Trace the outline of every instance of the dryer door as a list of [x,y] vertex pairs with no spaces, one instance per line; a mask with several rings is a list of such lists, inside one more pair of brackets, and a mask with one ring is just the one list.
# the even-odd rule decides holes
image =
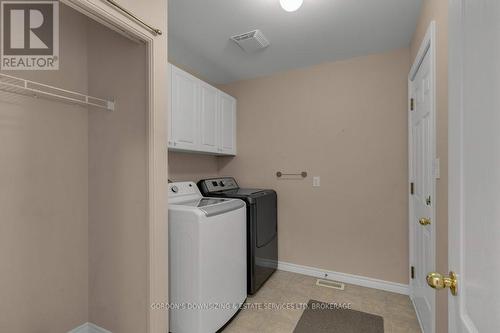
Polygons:
[[257,238],[256,240],[258,248],[262,247],[266,245],[272,240],[276,237],[277,231],[277,194],[273,191],[266,191],[259,193],[259,196],[254,198],[256,202],[256,224]]

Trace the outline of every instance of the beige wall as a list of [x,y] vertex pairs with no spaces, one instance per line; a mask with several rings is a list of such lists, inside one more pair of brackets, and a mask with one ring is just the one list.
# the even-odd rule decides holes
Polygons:
[[[79,106],[0,92],[0,304],[0,332],[19,333],[49,332],[63,333],[87,321],[88,303],[88,247],[87,220],[88,174],[87,109]],[[61,5],[60,38],[60,71],[43,71],[3,72],[83,92],[87,92],[87,48],[85,26],[87,18]]]
[[[436,229],[437,233],[436,238],[436,269],[441,272],[448,272],[448,187],[448,0],[424,0],[416,31],[411,44],[411,60],[413,62],[429,24],[432,20],[436,21],[437,45],[437,143],[437,154],[440,161],[440,178],[437,182],[437,214]],[[436,331],[440,333],[448,332],[447,293],[442,292],[437,294],[437,324]]]
[[[235,83],[222,88],[238,99],[238,156],[219,160],[220,174],[235,176],[241,185],[273,188],[277,190],[279,201],[279,257],[282,261],[408,284],[407,158],[407,77],[409,70],[409,49],[402,49],[383,54],[373,55],[296,70],[261,78]],[[307,171],[310,176],[304,180],[278,180],[274,174],[279,170],[288,172]],[[312,176],[321,176],[321,188],[312,188]]]
[[[89,321],[113,332],[134,333],[147,331],[148,292],[147,153],[146,50],[145,45],[131,41],[92,21],[88,27],[89,49],[89,92],[96,95],[116,98],[116,110],[112,112],[89,110],[89,299]],[[102,59],[113,59],[112,63]]]
[[214,156],[197,154],[174,152],[169,152],[168,157],[168,163],[169,169],[168,178],[173,181],[196,181],[207,178],[216,177],[219,175],[218,166],[218,158]]

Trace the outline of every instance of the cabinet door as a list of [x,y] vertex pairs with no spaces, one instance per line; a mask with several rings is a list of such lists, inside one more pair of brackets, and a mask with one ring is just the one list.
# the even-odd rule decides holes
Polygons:
[[207,152],[218,152],[219,127],[218,114],[218,90],[211,86],[201,81],[200,88],[200,145],[200,149]]
[[224,93],[220,92],[219,97],[219,123],[221,127],[220,132],[219,148],[219,152],[223,154],[234,155],[236,154],[236,100],[232,97]]
[[172,147],[178,149],[196,149],[199,145],[199,84],[197,79],[190,75],[172,66],[172,120]]

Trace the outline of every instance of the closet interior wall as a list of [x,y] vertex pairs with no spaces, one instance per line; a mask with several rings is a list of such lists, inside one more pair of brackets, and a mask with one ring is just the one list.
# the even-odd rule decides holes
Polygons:
[[95,110],[89,112],[89,317],[91,322],[113,332],[134,333],[147,331],[148,285],[147,161],[148,157],[147,132],[147,75],[146,48],[144,44],[132,41],[110,30],[95,22],[89,22],[88,31],[89,93],[116,99],[116,111],[110,112]]
[[146,76],[146,46],[128,39],[60,3],[60,69],[56,71],[7,71],[3,73],[103,98],[116,98],[117,103],[115,112],[45,99],[0,92],[0,260],[2,264],[0,270],[0,332],[20,333],[33,332],[67,332],[89,321],[114,332],[145,332],[147,324],[148,247],[146,205],[147,201]]
[[[1,264],[0,273],[0,331],[13,333],[30,332],[65,332],[87,321],[88,315],[88,115],[86,107],[8,93],[0,92],[0,260]],[[56,71],[7,71],[3,73],[86,93],[88,84],[86,18],[64,6],[60,6],[60,69]]]

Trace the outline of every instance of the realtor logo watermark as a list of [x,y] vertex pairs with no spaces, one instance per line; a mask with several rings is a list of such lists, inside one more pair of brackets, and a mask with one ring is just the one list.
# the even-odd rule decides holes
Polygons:
[[59,70],[59,1],[5,1],[1,0],[1,63],[0,68],[4,70]]

